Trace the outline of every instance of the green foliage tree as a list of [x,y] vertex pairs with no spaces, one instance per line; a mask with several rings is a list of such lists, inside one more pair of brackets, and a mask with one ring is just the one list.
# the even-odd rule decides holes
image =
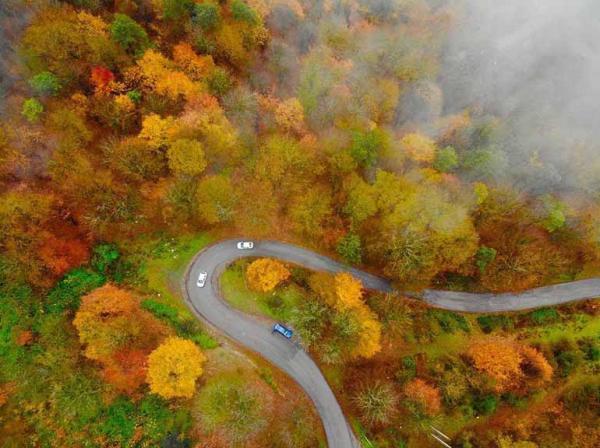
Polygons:
[[94,247],[91,263],[92,266],[98,273],[105,274],[110,271],[120,257],[121,255],[117,246],[113,243],[102,243]]
[[446,147],[436,152],[435,160],[432,166],[439,171],[445,173],[453,171],[459,164],[458,157],[454,148],[452,147]]
[[52,73],[48,71],[44,71],[33,76],[29,81],[29,84],[36,94],[40,95],[55,96],[60,92],[62,86],[57,76]]
[[45,307],[46,311],[50,313],[61,313],[67,310],[75,310],[79,307],[80,297],[101,286],[107,281],[103,274],[84,268],[76,268],[68,273],[51,289],[46,298]]
[[22,115],[31,123],[35,123],[39,121],[40,116],[44,111],[44,106],[38,100],[34,98],[30,98],[23,102],[22,111]]
[[221,21],[220,10],[217,4],[210,2],[205,2],[203,3],[196,3],[194,7],[193,21],[204,31],[211,31],[218,27]]
[[251,25],[256,25],[260,22],[260,18],[257,12],[247,4],[241,0],[232,0],[230,8],[231,8],[232,17],[236,20],[245,22]]
[[339,241],[336,248],[339,255],[343,257],[345,261],[349,263],[356,264],[360,264],[362,260],[362,252],[360,236],[354,233],[348,233]]
[[479,271],[483,273],[488,265],[493,262],[496,257],[497,253],[495,249],[485,246],[481,246],[478,250],[475,256],[475,263],[479,270]]
[[135,408],[133,404],[130,400],[123,398],[117,398],[105,411],[104,419],[100,427],[101,432],[112,442],[126,445],[133,436],[136,424],[135,417]]
[[128,53],[138,57],[142,55],[152,45],[145,29],[127,15],[116,13],[114,19],[110,26],[110,32],[112,39],[116,42]]
[[[229,92],[233,86],[233,81],[230,74],[225,68],[217,67],[209,78],[208,81],[208,85],[210,92],[219,97],[223,96]],[[203,51],[203,53],[211,53],[208,51]]]
[[188,17],[192,11],[195,4],[194,0],[162,0],[162,17],[164,20],[177,22],[183,20]]
[[389,137],[386,132],[376,127],[375,129],[364,132],[355,132],[353,136],[352,143],[350,149],[350,153],[356,162],[360,165],[368,167],[374,165],[379,154],[387,149],[389,145]]

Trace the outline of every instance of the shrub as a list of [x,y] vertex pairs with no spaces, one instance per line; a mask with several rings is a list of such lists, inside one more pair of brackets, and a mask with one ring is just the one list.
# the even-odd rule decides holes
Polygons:
[[118,260],[120,256],[119,250],[115,244],[111,243],[103,243],[94,247],[93,252],[91,263],[92,267],[98,272],[105,274],[114,264]]
[[600,348],[597,341],[591,337],[587,337],[580,340],[578,343],[580,350],[583,352],[585,360],[593,362],[600,360]]
[[413,379],[416,375],[416,368],[417,366],[415,358],[412,356],[404,356],[401,360],[401,365],[399,370],[397,371],[395,376],[397,380],[401,382],[405,382]]
[[560,316],[557,310],[553,308],[543,308],[541,309],[535,310],[531,312],[527,315],[533,324],[537,325],[541,325],[550,323],[554,322],[558,320]]
[[509,316],[501,315],[484,315],[476,318],[478,324],[484,333],[488,334],[497,329],[508,330],[512,329],[514,325],[512,320]]
[[598,414],[598,403],[600,403],[600,382],[597,378],[588,383],[579,384],[567,390],[562,399],[562,400],[569,411],[579,416],[580,414],[592,411]]
[[480,414],[485,415],[489,415],[493,413],[496,409],[498,404],[498,398],[494,395],[486,395],[484,396],[480,396],[475,398],[473,404],[474,409]]
[[417,378],[407,383],[404,388],[405,395],[409,403],[409,407],[413,407],[412,411],[418,414],[424,413],[431,416],[436,414],[440,411],[441,405],[441,396],[439,391],[436,387],[432,386],[421,379]]
[[377,381],[372,384],[363,386],[353,398],[354,402],[358,408],[365,422],[371,425],[384,424],[390,421],[393,417],[396,411],[397,399],[393,386],[389,383]]
[[128,400],[123,398],[119,398],[105,411],[105,419],[100,427],[100,431],[109,438],[110,441],[117,442],[126,446],[128,442],[134,434],[135,424],[134,413],[135,415],[135,406]]
[[66,310],[74,310],[78,308],[80,303],[80,298],[84,295],[101,286],[107,281],[104,275],[85,268],[76,268],[65,275],[54,287],[48,294],[45,305],[46,311],[52,313],[60,313]]
[[486,267],[495,260],[497,253],[495,249],[485,246],[481,246],[478,250],[475,257],[475,263],[481,274],[485,271]]
[[157,317],[170,323],[177,323],[178,315],[177,309],[167,304],[162,303],[151,299],[147,299],[142,301],[142,308],[150,312]]
[[428,310],[428,315],[429,315],[435,318],[443,332],[448,333],[453,333],[459,330],[466,332],[470,332],[470,327],[468,322],[465,317],[459,314],[448,311],[435,309],[437,310]]

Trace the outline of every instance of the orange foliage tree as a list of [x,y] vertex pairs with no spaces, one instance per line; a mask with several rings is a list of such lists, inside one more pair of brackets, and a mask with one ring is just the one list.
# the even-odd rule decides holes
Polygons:
[[80,340],[85,346],[85,356],[99,362],[104,368],[103,375],[106,380],[123,392],[132,393],[143,383],[145,368],[145,357],[167,334],[166,328],[153,316],[141,308],[139,300],[129,292],[108,284],[84,296],[73,323],[78,331]]
[[262,292],[268,292],[272,290],[283,281],[287,280],[291,275],[289,270],[280,262],[276,260],[268,258],[262,258],[252,262],[246,269],[246,278],[249,288],[255,291]]
[[441,397],[440,392],[436,387],[432,386],[421,379],[415,378],[406,384],[404,388],[404,393],[407,399],[417,405],[420,411],[430,415],[435,415],[440,411],[441,405]]
[[180,397],[191,398],[195,390],[195,382],[202,373],[202,367],[206,357],[198,347],[191,341],[177,337],[171,337],[150,354],[148,361],[148,369],[147,380],[152,392],[156,393],[167,399]]
[[495,382],[494,389],[499,392],[517,388],[523,385],[524,380],[528,380],[530,385],[537,386],[550,380],[552,376],[553,370],[549,363],[540,352],[530,346],[521,346],[511,339],[498,337],[487,337],[473,342],[467,350],[467,356],[471,361],[476,369],[488,375]]

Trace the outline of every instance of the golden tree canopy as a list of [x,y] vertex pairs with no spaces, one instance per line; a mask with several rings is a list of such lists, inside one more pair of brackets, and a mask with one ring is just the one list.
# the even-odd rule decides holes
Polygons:
[[401,141],[401,146],[410,158],[418,162],[431,163],[435,158],[436,151],[437,149],[433,140],[421,134],[415,133],[411,133],[404,136]]
[[177,337],[170,337],[149,355],[147,379],[151,391],[167,399],[179,397],[190,398],[194,395],[196,379],[203,373],[202,367],[206,359],[205,355],[192,341]]
[[255,291],[262,292],[268,292],[272,290],[280,283],[290,277],[290,272],[282,263],[276,260],[268,258],[261,258],[251,263],[246,270],[246,278],[249,288]]

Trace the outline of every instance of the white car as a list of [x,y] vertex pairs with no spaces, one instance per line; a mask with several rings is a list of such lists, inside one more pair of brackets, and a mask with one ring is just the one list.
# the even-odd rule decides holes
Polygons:
[[208,276],[207,272],[203,271],[199,273],[199,276],[197,282],[197,286],[201,288],[205,286],[206,280]]
[[237,248],[240,250],[248,250],[253,249],[254,245],[255,244],[251,241],[241,241],[237,243]]

